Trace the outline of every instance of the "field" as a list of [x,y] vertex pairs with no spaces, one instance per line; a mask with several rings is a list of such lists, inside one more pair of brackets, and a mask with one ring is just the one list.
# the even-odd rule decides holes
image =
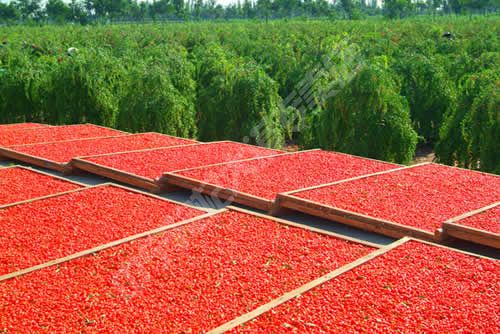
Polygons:
[[[499,333],[500,254],[500,16],[482,5],[485,14],[464,16],[443,14],[477,7],[478,1],[383,1],[383,10],[359,1],[240,2],[224,9],[209,1],[82,1],[34,1],[0,3],[0,265],[0,333],[137,333],[144,332],[195,333]],[[117,15],[147,15],[175,10],[183,22],[143,22],[139,24],[116,24]],[[310,19],[276,9],[288,5],[309,10],[323,6],[337,16]],[[234,10],[244,17],[256,9],[255,20],[202,21],[203,13]],[[432,161],[415,165],[419,152],[427,152]],[[83,12],[89,20],[86,25],[62,23],[82,19]],[[67,13],[53,21],[61,9]]]
[[[500,60],[498,15],[487,17],[414,18],[399,22],[374,19],[356,21],[300,20],[261,22],[243,21],[223,23],[202,23],[90,26],[0,27],[0,123],[25,121],[58,124],[90,122],[129,131],[153,131],[206,141],[227,139],[278,147],[288,142],[307,148],[319,147],[393,162],[406,163],[412,160],[418,143],[430,145],[440,162],[499,173],[498,93]],[[69,47],[78,49],[68,54]]]

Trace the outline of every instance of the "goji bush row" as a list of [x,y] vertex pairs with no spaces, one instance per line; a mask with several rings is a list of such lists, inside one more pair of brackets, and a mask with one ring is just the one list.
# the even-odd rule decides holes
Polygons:
[[279,151],[233,142],[215,142],[206,144],[192,145],[183,147],[160,149],[156,149],[149,151],[133,152],[97,157],[92,157],[85,159],[98,164],[152,179],[160,178],[163,173],[184,169],[250,158],[279,154]]
[[13,150],[60,163],[68,163],[72,158],[86,156],[112,153],[154,148],[192,144],[196,141],[154,133],[146,133],[140,134],[126,135],[115,137],[88,139],[82,139],[66,142],[43,143],[30,145],[16,146],[12,147]]
[[434,232],[435,228],[440,228],[443,222],[456,216],[485,206],[500,200],[500,178],[496,176],[437,164],[429,164],[411,168],[315,189],[307,191],[295,193],[294,196],[362,214]]
[[47,127],[41,127],[33,129],[18,129],[4,132],[0,132],[0,146],[10,147],[9,146],[30,144],[48,142],[61,141],[74,139],[100,137],[123,135],[123,132],[109,128],[104,128],[89,124],[84,124],[82,125],[61,126]]
[[11,130],[22,129],[26,129],[42,127],[46,127],[48,125],[36,123],[14,123],[12,124],[0,124],[0,132]]
[[122,238],[203,214],[201,211],[137,193],[113,186],[99,186],[59,196],[7,208],[0,211],[0,268],[0,275],[26,268]]
[[7,331],[88,332],[143,332],[198,333],[206,331],[249,311],[299,286],[358,258],[372,251],[369,247],[294,227],[288,227],[272,221],[243,213],[229,211],[150,237],[134,241],[56,266],[47,268],[0,284],[0,322]]
[[80,188],[80,186],[74,183],[55,178],[47,175],[26,169],[17,167],[10,168],[0,168],[0,205],[4,205],[58,193]]
[[499,292],[498,274],[500,270],[500,262],[466,255],[455,251],[414,241],[410,241],[397,248],[329,281],[298,297],[271,310],[252,321],[236,328],[233,332],[263,333],[349,333],[353,332],[388,333],[498,333],[500,329],[498,318],[498,311],[500,307],[498,296]]
[[460,220],[455,222],[457,224],[483,230],[494,233],[500,233],[500,205],[482,212]]
[[278,156],[233,163],[217,166],[213,166],[177,173],[197,180],[246,193],[266,199],[273,200],[278,193],[290,191],[340,180],[374,172],[397,168],[398,165],[338,153],[316,150]]

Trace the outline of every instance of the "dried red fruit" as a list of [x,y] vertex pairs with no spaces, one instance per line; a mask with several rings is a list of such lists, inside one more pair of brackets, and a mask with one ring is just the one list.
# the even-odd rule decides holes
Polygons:
[[221,187],[231,189],[273,201],[278,193],[290,191],[331,182],[380,171],[397,168],[399,165],[339,153],[315,150],[279,156],[231,163],[217,166],[212,166],[186,171],[181,171],[176,174]]
[[66,142],[42,143],[38,144],[18,146],[14,146],[10,148],[12,150],[55,162],[60,163],[69,163],[71,159],[78,157],[121,152],[170,146],[187,145],[196,143],[195,141],[186,139],[169,136],[156,133],[144,133],[140,134],[124,135],[116,137],[85,139],[79,139]]
[[106,185],[81,190],[76,192],[6,208],[0,211],[0,275],[6,274],[62,257],[132,235],[201,215],[202,211],[117,187]]
[[0,205],[5,205],[35,198],[72,190],[80,188],[81,186],[77,184],[50,176],[42,173],[35,172],[25,168],[17,167],[11,167],[7,168],[0,168]]
[[500,329],[498,318],[499,302],[498,296],[499,292],[498,274],[500,270],[500,262],[471,256],[451,250],[414,241],[410,241],[313,289],[308,292],[261,315],[254,320],[234,329],[232,332],[259,333],[297,332],[304,333],[331,333],[354,332],[386,333],[391,332],[414,333],[420,332],[431,333],[498,333]]
[[40,127],[33,129],[18,129],[6,131],[4,132],[0,131],[0,146],[10,147],[8,146],[58,141],[69,140],[73,139],[101,137],[123,135],[123,132],[109,128],[102,127],[89,124],[83,124],[81,125],[58,126],[48,127]]
[[79,332],[83,331],[197,333],[204,332],[253,309],[309,281],[367,254],[372,248],[299,228],[284,226],[276,222],[244,213],[230,211],[188,224],[148,238],[141,239],[102,251],[94,255],[78,259],[3,282],[0,286],[0,324],[9,331],[20,332],[40,331],[42,325],[47,332]]
[[184,169],[238,160],[278,154],[283,152],[234,142],[212,142],[214,143],[200,144],[174,148],[156,149],[147,151],[135,152],[130,152],[119,154],[96,157],[90,157],[85,160],[107,167],[109,167],[151,179],[156,179],[161,177],[164,173]]
[[445,221],[461,214],[486,206],[499,200],[500,196],[500,180],[498,176],[436,164],[427,164],[370,177],[323,187],[301,192],[294,193],[293,196],[350,211],[434,232]]
[[0,124],[0,133],[2,132],[14,130],[27,129],[43,127],[49,126],[48,125],[36,123],[14,123],[12,124]]

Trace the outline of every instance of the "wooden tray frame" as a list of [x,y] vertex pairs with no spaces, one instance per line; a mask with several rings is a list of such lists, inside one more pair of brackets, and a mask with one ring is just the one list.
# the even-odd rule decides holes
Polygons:
[[423,163],[369,174],[326,184],[278,194],[273,211],[278,214],[280,210],[289,209],[319,217],[372,232],[395,238],[400,238],[408,236],[428,241],[441,242],[443,238],[441,229],[432,232],[418,228],[409,226],[359,213],[354,212],[347,210],[294,196],[294,194],[301,192],[338,184],[399,171],[430,164],[431,163]]
[[[114,136],[96,137],[75,139],[52,142],[48,142],[40,143],[19,145],[7,147],[0,147],[0,157],[23,162],[44,168],[57,171],[67,175],[72,173],[74,169],[71,160],[65,163],[62,163],[41,157],[32,155],[18,151],[16,151],[16,148],[36,145],[40,145],[58,143],[66,143],[70,146],[72,142],[87,140],[109,139],[140,135],[141,134],[136,134],[124,133],[125,134]],[[108,154],[114,154],[125,153],[126,151],[121,152],[107,153]],[[194,144],[199,143],[193,140],[186,139]],[[172,138],[177,138],[172,136],[160,134],[161,135]],[[168,146],[164,147],[156,147],[159,148],[163,148],[174,147],[172,146]],[[143,134],[152,134],[152,132],[142,133]],[[191,145],[189,142],[185,145]]]
[[500,234],[460,224],[460,221],[478,214],[485,212],[498,206],[500,206],[500,202],[497,202],[484,207],[461,215],[448,220],[443,223],[443,235],[446,237],[452,237],[458,239],[464,240],[493,248],[500,249]]
[[[89,255],[94,254],[100,251],[142,238],[155,235],[166,231],[172,229],[214,216],[229,211],[234,211],[244,213],[276,222],[280,224],[305,229],[317,233],[333,237],[355,243],[362,244],[375,249],[381,248],[380,245],[356,239],[330,232],[311,227],[301,224],[291,222],[262,214],[231,206],[218,210],[211,210],[198,216],[176,223],[164,226],[120,239],[85,250],[60,258],[14,272],[0,276],[0,282],[17,277],[52,266],[56,265]],[[180,203],[159,197],[143,192],[113,184],[107,184],[163,200],[169,202]],[[59,196],[81,190],[74,190],[50,196],[46,198]],[[200,208],[192,207],[202,212],[207,211]],[[88,188],[104,186],[100,185]],[[35,199],[27,202],[37,201]],[[186,206],[193,207],[188,205],[179,203]]]
[[343,266],[329,273],[303,285],[302,286],[283,295],[253,310],[219,326],[207,332],[209,334],[217,334],[224,333],[246,323],[275,308],[317,287],[374,259],[410,241],[416,241],[422,243],[455,251],[460,253],[479,258],[492,259],[480,255],[459,250],[430,242],[415,239],[408,237],[404,237],[386,246],[380,248],[357,260]]
[[[105,166],[85,160],[87,158],[99,157],[104,156],[142,152],[146,152],[165,149],[169,149],[199,145],[207,145],[217,143],[222,143],[233,142],[231,141],[218,141],[209,143],[201,142],[197,142],[190,144],[165,147],[112,153],[74,158],[71,162],[71,168],[77,169],[108,178],[119,182],[137,187],[155,193],[168,192],[176,189],[177,188],[168,187],[162,180],[162,175],[158,180],[148,178],[110,167]],[[254,147],[248,144],[238,143],[239,144]]]
[[[271,200],[243,192],[213,184],[177,174],[178,172],[182,172],[199,169],[222,165],[227,165],[235,163],[258,160],[275,157],[315,151],[322,151],[319,149],[308,150],[293,152],[285,152],[281,154],[239,160],[217,164],[208,165],[199,167],[175,171],[166,173],[160,178],[159,183],[163,188],[172,187],[182,188],[202,193],[209,196],[214,196],[226,200],[230,199],[236,203],[267,212],[271,215],[275,215],[276,211],[276,199]],[[362,159],[373,160],[367,158],[357,157]],[[344,153],[338,153],[344,155],[349,155]]]

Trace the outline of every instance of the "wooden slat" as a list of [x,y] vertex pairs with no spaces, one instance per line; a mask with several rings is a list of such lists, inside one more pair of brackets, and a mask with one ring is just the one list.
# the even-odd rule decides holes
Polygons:
[[32,165],[53,170],[60,172],[64,172],[66,169],[66,164],[58,163],[53,161],[17,151],[15,149],[9,148],[0,147],[0,156],[10,159],[23,162]]
[[369,254],[353,262],[343,266],[302,286],[279,297],[257,308],[252,311],[230,321],[208,332],[210,334],[216,334],[223,333],[254,319],[276,307],[301,295],[309,291],[314,288],[323,284],[338,276],[347,272],[379,256],[388,252],[411,239],[407,238],[403,238],[389,245],[376,250]]
[[280,207],[290,209],[330,220],[372,232],[379,233],[390,237],[399,238],[407,236],[411,236],[419,239],[431,241],[440,241],[440,235],[436,230],[434,233],[413,227],[404,225],[386,220],[380,219],[334,207],[289,195],[279,194],[276,205]]
[[483,245],[494,248],[500,249],[500,234],[475,228],[470,226],[460,224],[460,221],[483,213],[500,205],[500,201],[490,205],[474,210],[453,218],[443,223],[443,233],[444,237],[452,237]]
[[91,173],[96,175],[101,176],[120,182],[156,193],[160,192],[160,187],[155,180],[143,177],[130,173],[109,167],[104,166],[88,161],[78,158],[72,159],[70,164],[72,168],[77,169]]
[[268,211],[273,207],[273,202],[269,200],[234,190],[220,187],[209,183],[205,183],[191,178],[176,174],[166,173],[163,177],[162,186],[164,190],[166,186],[174,186],[198,192],[211,196],[237,203],[260,210]]

